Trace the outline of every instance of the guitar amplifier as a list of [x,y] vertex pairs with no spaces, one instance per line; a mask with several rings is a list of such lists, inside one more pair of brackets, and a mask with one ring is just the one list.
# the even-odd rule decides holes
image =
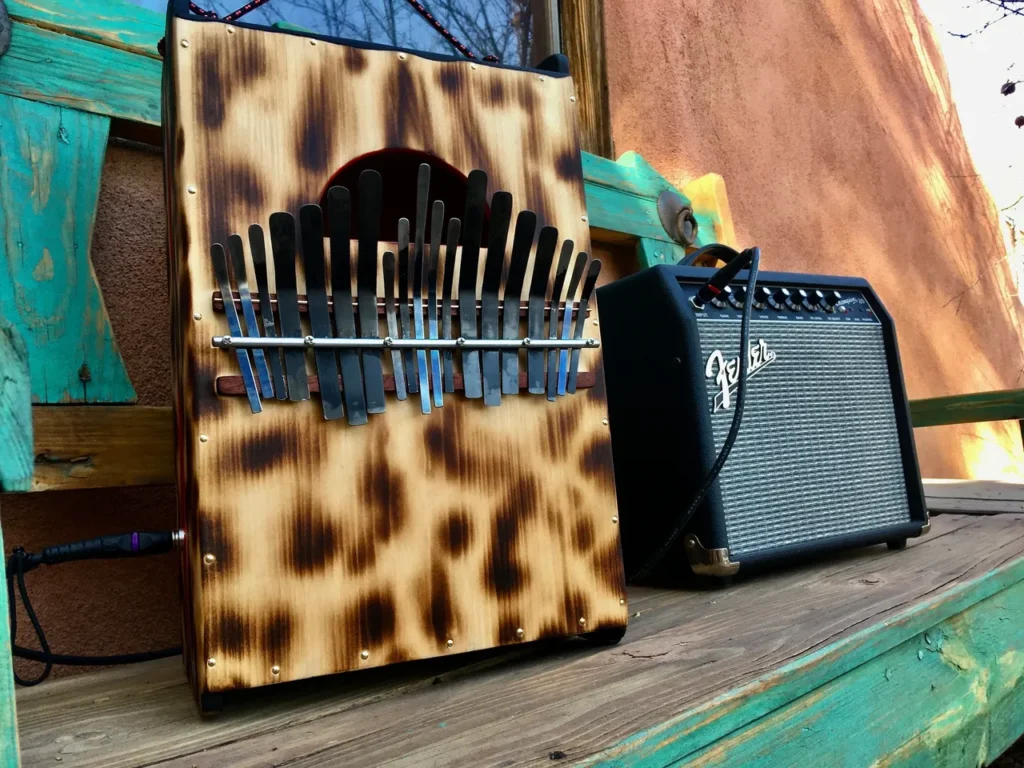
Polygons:
[[927,531],[928,521],[893,322],[869,284],[862,279],[761,272],[752,298],[745,294],[745,271],[710,303],[696,307],[693,299],[713,269],[657,265],[598,290],[618,498],[627,575],[633,574],[665,543],[713,465],[733,422],[738,377],[741,316],[745,301],[752,300],[745,405],[737,440],[714,485],[655,573],[661,578],[682,575],[686,561],[697,574],[728,576],[755,564],[833,549],[883,543],[895,548]]

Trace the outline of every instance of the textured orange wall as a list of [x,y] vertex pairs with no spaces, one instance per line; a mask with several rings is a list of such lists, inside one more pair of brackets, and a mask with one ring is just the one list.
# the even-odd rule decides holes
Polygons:
[[[605,0],[607,49],[613,136],[617,153],[635,149],[675,184],[714,171],[725,177],[739,244],[762,246],[762,268],[864,276],[875,286],[895,318],[909,392],[915,398],[1022,386],[1021,309],[994,207],[972,165],[949,94],[945,69],[930,28],[913,0],[770,0],[755,3],[744,0]],[[1021,434],[1016,421],[916,430],[923,474],[934,477],[1013,477],[1022,473]]]

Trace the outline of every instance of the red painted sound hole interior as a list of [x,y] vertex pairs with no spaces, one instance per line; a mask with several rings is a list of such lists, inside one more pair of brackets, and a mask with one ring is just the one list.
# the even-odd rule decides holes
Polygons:
[[[467,178],[463,173],[438,157],[418,150],[393,148],[365,154],[351,161],[333,174],[322,192],[320,204],[326,211],[326,193],[332,186],[344,186],[350,191],[352,202],[352,215],[351,230],[353,239],[358,237],[359,177],[364,170],[374,170],[381,174],[383,191],[380,230],[380,241],[397,242],[397,223],[400,218],[408,218],[410,222],[410,239],[415,240],[416,214],[416,188],[419,166],[425,162],[431,169],[431,176],[426,241],[430,243],[431,235],[430,217],[434,200],[442,200],[445,206],[444,219],[444,230],[441,234],[441,242],[445,243],[448,222],[451,217],[464,218],[467,192]],[[484,229],[481,242],[486,247],[490,211],[488,206],[485,210]],[[329,222],[325,220],[325,229],[329,230]]]

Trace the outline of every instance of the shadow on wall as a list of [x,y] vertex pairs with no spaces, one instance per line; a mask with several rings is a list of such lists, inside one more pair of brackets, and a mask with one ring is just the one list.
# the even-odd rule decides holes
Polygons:
[[[714,170],[725,177],[740,243],[761,245],[766,268],[864,276],[874,285],[895,317],[909,392],[915,398],[1024,386],[1020,303],[996,210],[971,161],[950,96],[945,69],[931,29],[913,0],[732,3],[698,0],[680,7],[665,0],[643,3],[606,0],[612,127],[617,148],[637,150],[676,183]],[[919,429],[916,437],[925,476],[1024,478],[1024,457],[1017,423]],[[672,88],[651,72],[676,73]]]

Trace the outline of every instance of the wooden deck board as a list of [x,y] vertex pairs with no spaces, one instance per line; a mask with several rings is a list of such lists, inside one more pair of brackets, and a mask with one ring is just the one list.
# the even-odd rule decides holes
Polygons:
[[18,692],[22,760],[27,765],[96,766],[419,765],[551,765],[550,752],[563,752],[568,763],[590,758],[599,763],[662,765],[710,746],[747,722],[761,718],[1024,578],[1024,515],[1006,514],[993,517],[945,515],[934,518],[932,535],[913,542],[904,553],[890,553],[880,546],[710,591],[631,590],[631,628],[620,645],[596,650],[575,642],[526,647],[514,654],[490,653],[447,660],[446,666],[425,662],[268,689],[230,700],[223,715],[203,720],[196,713],[179,659],[101,672]]

